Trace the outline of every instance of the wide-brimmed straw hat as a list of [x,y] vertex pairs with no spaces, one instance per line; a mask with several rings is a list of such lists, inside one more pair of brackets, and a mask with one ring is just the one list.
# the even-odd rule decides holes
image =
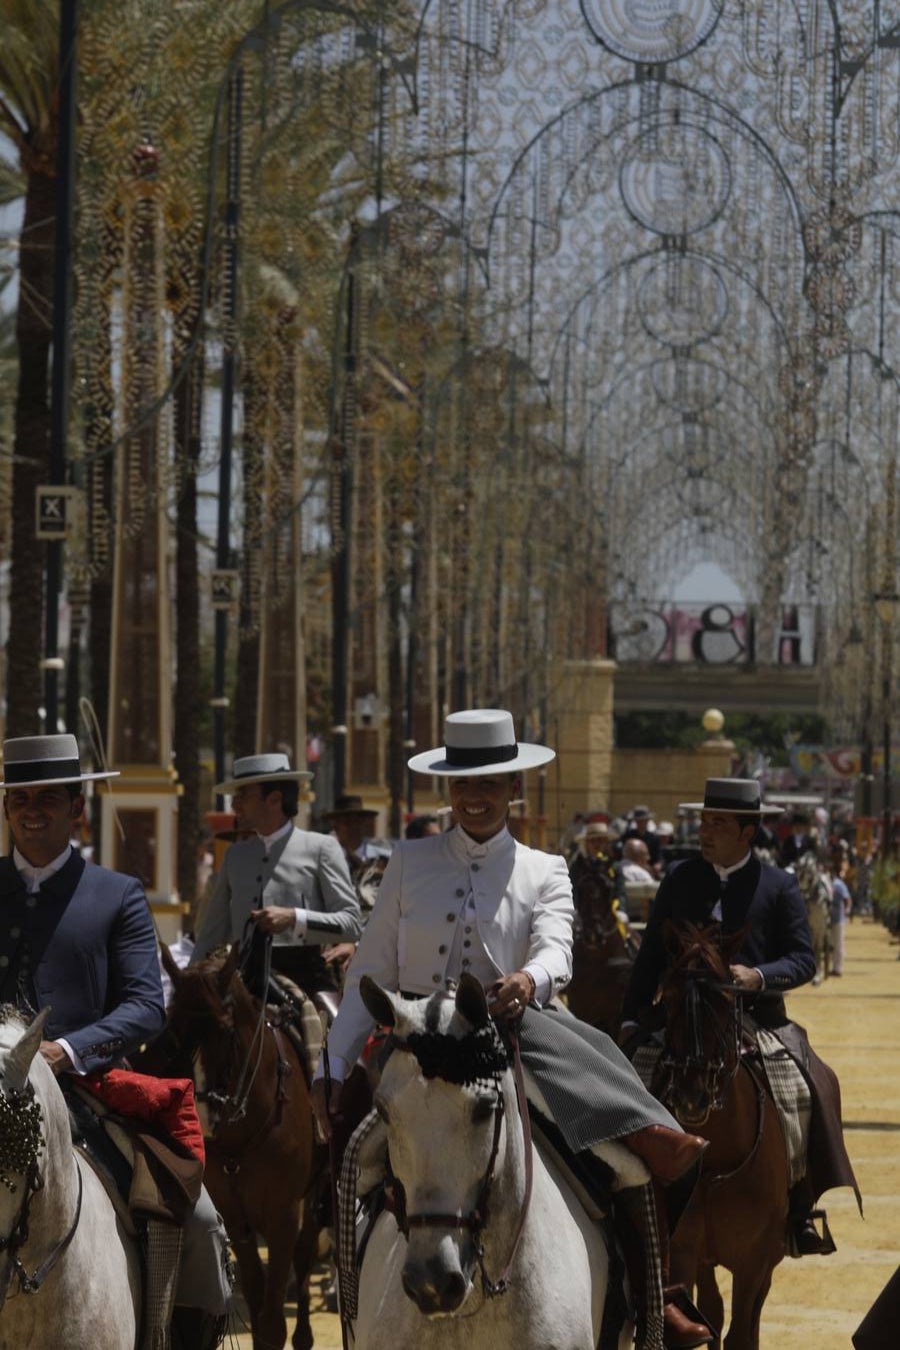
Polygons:
[[214,786],[213,790],[215,794],[234,793],[239,787],[255,783],[280,780],[291,781],[310,780],[313,774],[305,770],[292,770],[287,754],[278,752],[248,756],[235,759],[232,768],[232,777]]
[[760,786],[757,780],[708,778],[706,782],[703,802],[689,802],[680,804],[685,810],[708,811],[719,811],[737,815],[782,815],[783,807],[762,802]]
[[3,780],[0,784],[0,789],[8,790],[19,787],[51,786],[108,779],[119,775],[119,771],[82,772],[78,745],[75,736],[69,733],[8,739],[3,742]]
[[507,710],[491,709],[477,709],[452,713],[444,720],[444,745],[413,756],[407,763],[413,772],[444,776],[486,776],[491,774],[519,772],[540,766],[555,758],[555,752],[547,746],[517,742],[512,715]]

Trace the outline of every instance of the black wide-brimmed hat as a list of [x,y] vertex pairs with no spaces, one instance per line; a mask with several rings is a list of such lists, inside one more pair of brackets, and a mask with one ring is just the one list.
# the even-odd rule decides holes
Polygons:
[[378,810],[365,807],[361,796],[354,794],[340,794],[336,799],[333,808],[323,814],[326,820],[338,818],[357,818],[362,817],[374,819],[378,814]]
[[305,770],[292,770],[287,754],[277,752],[242,757],[234,760],[232,771],[232,777],[214,786],[213,790],[215,794],[234,793],[240,786],[283,779],[287,781],[310,780],[313,774]]
[[709,778],[706,782],[703,802],[690,802],[678,804],[686,810],[707,811],[719,811],[737,815],[782,815],[783,807],[762,802],[760,786],[757,780]]
[[18,787],[52,786],[108,779],[119,775],[119,771],[82,772],[78,744],[74,734],[56,734],[8,739],[3,742],[3,780],[0,784],[0,789],[9,790]]
[[486,776],[499,773],[517,772],[540,766],[555,758],[555,752],[547,746],[517,742],[511,712],[497,709],[477,709],[452,713],[444,721],[445,745],[413,756],[407,766],[414,772],[444,776]]

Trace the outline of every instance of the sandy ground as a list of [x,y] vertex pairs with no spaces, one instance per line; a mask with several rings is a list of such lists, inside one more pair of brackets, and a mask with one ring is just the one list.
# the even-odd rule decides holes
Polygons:
[[[806,1027],[816,1051],[835,1069],[841,1082],[846,1141],[863,1195],[865,1218],[860,1218],[850,1191],[832,1191],[824,1200],[838,1251],[830,1257],[785,1261],[776,1271],[762,1321],[761,1350],[850,1350],[852,1333],[900,1261],[900,963],[898,949],[880,926],[857,920],[847,925],[845,974],[815,989],[809,986],[790,995],[791,1016]],[[341,1350],[339,1319],[318,1310],[312,1318],[317,1350]],[[313,1305],[321,1310],[322,1273],[314,1280]],[[238,1335],[231,1344],[250,1350],[250,1335]]]

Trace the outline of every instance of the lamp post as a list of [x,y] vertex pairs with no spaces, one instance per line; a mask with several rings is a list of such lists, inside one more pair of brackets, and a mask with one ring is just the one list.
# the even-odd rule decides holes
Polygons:
[[892,739],[891,694],[893,678],[893,618],[900,601],[900,593],[883,591],[873,595],[873,603],[882,628],[882,712],[883,752],[882,774],[883,786],[882,817],[882,856],[885,860],[889,857],[892,831],[891,769],[891,743]]

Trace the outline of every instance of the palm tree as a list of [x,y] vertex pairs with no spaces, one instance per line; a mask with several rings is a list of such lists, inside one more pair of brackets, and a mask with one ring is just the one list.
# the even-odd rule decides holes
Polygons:
[[58,125],[56,102],[58,78],[58,6],[50,0],[0,0],[0,27],[4,33],[0,51],[0,129],[12,145],[24,183],[24,212],[19,242],[19,292],[16,319],[18,370],[13,433],[12,522],[10,586],[10,637],[7,666],[7,732],[14,735],[37,731],[41,686],[37,678],[42,646],[44,595],[44,546],[35,539],[35,501],[37,485],[47,480],[50,430],[49,382],[52,323],[55,237],[55,172]]

